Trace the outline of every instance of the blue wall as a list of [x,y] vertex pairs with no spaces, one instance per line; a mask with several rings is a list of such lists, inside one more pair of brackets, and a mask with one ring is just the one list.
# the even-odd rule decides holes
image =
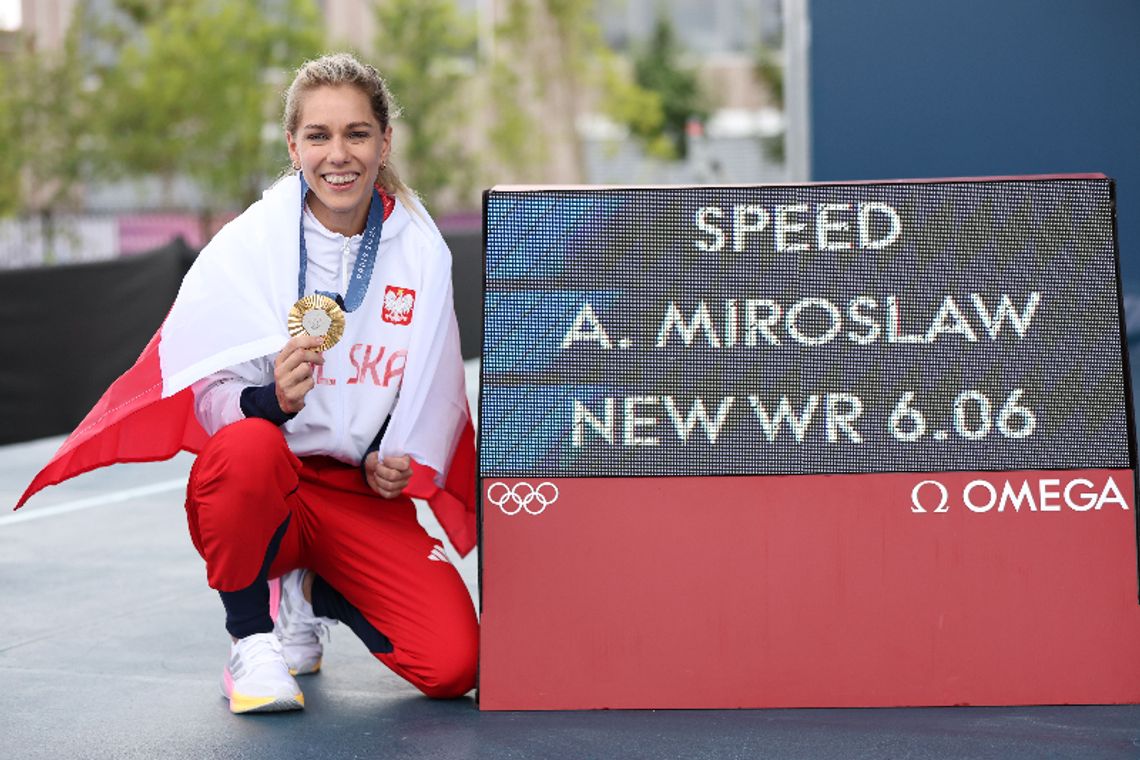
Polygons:
[[1140,287],[1140,0],[810,0],[811,45],[812,179],[820,180],[967,176],[1099,171],[1117,179],[1119,236],[1126,293],[1139,299],[1129,304],[1130,337],[1135,342],[1140,329]]

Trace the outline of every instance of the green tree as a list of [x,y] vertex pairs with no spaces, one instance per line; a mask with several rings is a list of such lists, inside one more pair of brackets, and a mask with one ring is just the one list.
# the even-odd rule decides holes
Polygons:
[[[757,78],[767,91],[773,105],[782,112],[784,108],[784,69],[781,49],[761,44],[755,49],[754,72]],[[761,147],[769,159],[781,163],[785,161],[785,142],[782,134],[773,137],[761,138]]]
[[[547,146],[536,128],[537,118],[528,104],[533,103],[542,90],[540,79],[532,69],[530,77],[524,77],[521,72],[529,67],[526,61],[534,56],[529,53],[531,15],[528,3],[523,0],[511,0],[507,5],[504,17],[495,28],[495,46],[487,63],[488,99],[491,115],[488,133],[491,151],[497,164],[518,169],[538,165],[547,159]],[[494,168],[493,172],[501,182],[502,168]]]
[[[0,134],[5,135],[0,141],[0,214],[33,213],[49,215],[58,208],[73,205],[79,184],[90,171],[91,141],[87,135],[95,100],[85,82],[85,63],[80,53],[76,24],[58,51],[35,53],[24,40],[15,54],[0,61]],[[45,230],[50,237],[50,218],[45,217]],[[82,24],[83,12],[79,8],[76,19]]]
[[636,134],[651,133],[659,127],[663,116],[661,99],[634,81],[606,43],[596,20],[596,3],[592,0],[508,0],[504,19],[496,29],[496,56],[491,66],[491,94],[495,115],[489,134],[500,160],[515,167],[540,166],[554,150],[562,152],[562,164],[567,165],[582,179],[586,170],[576,127],[579,117],[596,108],[621,124],[629,125]]
[[473,19],[459,12],[453,0],[384,0],[373,5],[379,28],[375,46],[377,64],[401,109],[401,120],[406,127],[394,147],[395,153],[407,159],[400,165],[409,181],[428,202],[438,203],[440,194],[451,189],[459,199],[468,195],[474,183],[474,161],[470,148],[471,112],[477,104],[470,91],[474,76],[475,40]]
[[0,58],[0,133],[9,137],[0,141],[0,216],[7,216],[20,212],[22,204],[22,194],[20,190],[24,147],[19,140],[13,139],[15,135],[21,134],[24,120],[24,105],[20,86],[22,75],[19,56]]
[[686,153],[686,127],[690,119],[707,120],[709,113],[695,72],[682,63],[683,51],[671,21],[663,13],[659,13],[647,44],[635,55],[635,80],[641,87],[658,95],[663,111],[663,121],[655,131],[639,125],[631,125],[631,129],[649,145],[652,152],[668,157],[684,157]]
[[287,156],[280,130],[272,127],[280,118],[280,92],[286,82],[286,73],[319,52],[324,38],[315,4],[304,0],[264,3],[211,0],[173,0],[159,3],[146,0],[119,0],[117,22],[102,26],[97,37],[118,49],[113,64],[99,68],[101,108],[97,126],[104,169],[109,176],[132,177],[156,175],[167,180],[188,176],[204,189],[203,214],[255,201],[266,180],[286,165]]

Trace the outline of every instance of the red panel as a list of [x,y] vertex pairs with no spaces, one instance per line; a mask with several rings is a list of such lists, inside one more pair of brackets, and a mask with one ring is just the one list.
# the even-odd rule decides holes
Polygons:
[[[1130,471],[1035,472],[688,478],[557,479],[558,497],[540,514],[507,514],[484,497],[480,706],[484,709],[664,708],[1114,703],[1140,702],[1140,641],[1133,475]],[[943,483],[949,496],[945,513],[915,513],[911,491],[924,479]],[[962,505],[962,489],[979,478],[993,484],[999,503],[982,513]],[[1086,491],[1099,496],[1111,479],[1124,498],[1079,512],[1065,503],[1064,488],[1078,478],[1070,499],[1082,508]],[[1035,495],[1016,512],[999,502],[1006,480],[1017,493],[1026,480]],[[920,503],[931,510],[939,503],[936,485],[919,490]],[[984,485],[969,491],[976,507],[990,501]],[[513,486],[518,480],[485,480],[484,493],[496,482]]]

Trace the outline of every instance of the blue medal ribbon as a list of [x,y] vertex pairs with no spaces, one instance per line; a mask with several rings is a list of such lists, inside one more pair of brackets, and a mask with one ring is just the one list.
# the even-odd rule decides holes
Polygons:
[[[358,255],[349,281],[347,293],[343,297],[339,293],[316,292],[334,299],[345,312],[352,312],[362,304],[368,289],[376,259],[384,221],[384,205],[378,190],[374,186],[366,224]],[[307,251],[304,230],[304,212],[308,189],[305,179],[300,174],[301,190],[300,249],[300,260],[298,290],[298,300],[304,297],[305,292],[307,265]]]

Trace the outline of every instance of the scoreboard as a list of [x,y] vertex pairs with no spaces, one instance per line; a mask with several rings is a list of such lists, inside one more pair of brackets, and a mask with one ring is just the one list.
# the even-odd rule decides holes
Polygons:
[[[1140,684],[1107,684],[1122,662],[1067,661],[1074,651],[1105,645],[1056,621],[1078,609],[1120,632],[1139,633],[1134,486],[1136,467],[1116,249],[1114,184],[1102,175],[760,187],[496,188],[485,195],[484,336],[479,440],[484,622],[480,699],[484,708],[647,707],[1128,701],[1140,697]],[[911,653],[899,635],[944,636],[953,648],[971,647],[971,664]],[[1086,672],[1082,678],[1028,675],[1043,657]],[[992,644],[982,632],[992,627],[1036,637],[1035,646]],[[694,676],[678,679],[676,657],[697,645],[702,651]],[[1111,591],[1117,602],[1092,608],[1086,584]],[[979,662],[1008,676],[1024,666],[1028,680],[1015,686],[980,669]],[[1022,573],[1039,574],[1027,593]]]

